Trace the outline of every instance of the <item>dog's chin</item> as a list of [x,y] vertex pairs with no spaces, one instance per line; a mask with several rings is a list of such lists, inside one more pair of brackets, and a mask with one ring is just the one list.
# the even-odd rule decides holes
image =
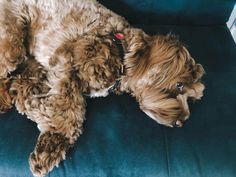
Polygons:
[[175,98],[172,98],[164,99],[160,101],[155,103],[151,103],[148,105],[143,104],[140,107],[143,112],[158,123],[169,127],[182,127],[185,120],[187,120],[190,114],[188,105],[187,101],[187,97],[184,95],[179,95]]
[[[168,97],[156,100],[154,99],[148,100],[149,97],[144,98],[140,106],[141,110],[151,118],[160,124],[170,127],[182,127],[185,121],[189,118],[190,114],[188,101],[191,100],[200,100],[203,95],[204,85],[200,83],[195,83],[192,88],[188,88],[183,94],[179,94],[173,98]],[[149,101],[154,101],[152,102]]]
[[160,116],[155,115],[152,111],[148,110],[143,110],[144,113],[158,123],[165,126],[170,127],[174,127],[175,125],[174,126],[175,122],[174,121],[172,122],[173,121],[168,121],[159,117]]
[[[149,111],[145,110],[147,111],[143,112],[155,121],[160,124],[165,126],[173,128],[173,127],[177,127],[179,128],[183,126],[183,121],[176,119],[178,120],[174,119],[173,121],[168,121],[157,116],[151,113],[153,112]],[[188,118],[187,116],[186,120]]]

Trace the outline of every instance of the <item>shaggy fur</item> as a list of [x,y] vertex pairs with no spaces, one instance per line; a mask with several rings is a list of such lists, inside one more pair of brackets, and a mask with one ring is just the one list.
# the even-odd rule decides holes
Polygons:
[[[182,126],[183,121],[189,117],[188,98],[200,99],[203,94],[204,86],[200,81],[204,71],[200,64],[196,64],[184,45],[175,37],[171,35],[164,36],[160,35],[150,36],[140,29],[132,28],[125,19],[112,12],[94,0],[0,0],[0,75],[1,81],[0,90],[1,94],[0,101],[0,108],[3,113],[15,104],[19,113],[26,114],[28,118],[37,123],[40,133],[34,152],[30,155],[29,162],[32,173],[36,176],[44,176],[65,157],[66,152],[75,142],[81,133],[85,112],[85,95],[90,97],[107,96],[109,90],[119,79],[120,83],[119,91],[129,93],[137,99],[141,108],[146,114],[159,123],[171,127],[175,125]],[[111,34],[121,33],[125,36],[121,41],[125,52],[124,63],[122,63],[117,45],[113,42]],[[123,64],[126,72],[120,76],[119,71]]]

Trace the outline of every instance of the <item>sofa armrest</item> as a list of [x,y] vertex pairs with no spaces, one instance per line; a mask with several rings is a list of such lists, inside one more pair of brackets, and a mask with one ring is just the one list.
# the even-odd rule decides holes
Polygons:
[[235,5],[230,17],[227,23],[227,25],[230,30],[236,44],[236,5]]

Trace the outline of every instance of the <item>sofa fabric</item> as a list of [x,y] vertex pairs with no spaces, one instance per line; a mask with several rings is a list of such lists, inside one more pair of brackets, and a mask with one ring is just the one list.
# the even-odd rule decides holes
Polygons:
[[236,0],[173,0],[150,0],[146,1],[142,0],[118,0],[114,1],[108,0],[98,0],[103,4],[117,13],[125,17],[133,24],[172,24],[193,25],[224,25],[228,19],[233,8]]
[[[87,99],[88,106],[84,126],[84,132],[79,139],[74,148],[70,150],[65,160],[47,176],[52,177],[236,177],[236,171],[236,46],[225,23],[234,4],[233,0],[194,0],[190,1],[184,0],[155,1],[127,0],[107,1],[103,0],[104,4],[123,15],[134,23],[136,27],[144,29],[149,34],[157,33],[164,34],[172,33],[177,35],[187,46],[194,59],[205,67],[206,75],[202,78],[206,86],[205,94],[201,101],[190,105],[191,113],[190,119],[185,124],[183,128],[168,128],[158,124],[141,112],[134,98],[125,94],[119,96],[113,95],[103,98]],[[28,177],[32,176],[29,169],[28,156],[33,150],[39,133],[37,125],[15,111],[13,110],[0,116],[0,177]],[[149,14],[146,19],[141,19],[145,14]],[[208,18],[203,14],[211,14]]]

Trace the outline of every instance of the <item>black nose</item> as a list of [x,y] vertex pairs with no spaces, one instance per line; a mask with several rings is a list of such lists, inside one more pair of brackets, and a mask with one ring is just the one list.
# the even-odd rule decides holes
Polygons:
[[179,128],[183,126],[183,122],[179,120],[178,120],[174,122],[173,125],[174,127]]

